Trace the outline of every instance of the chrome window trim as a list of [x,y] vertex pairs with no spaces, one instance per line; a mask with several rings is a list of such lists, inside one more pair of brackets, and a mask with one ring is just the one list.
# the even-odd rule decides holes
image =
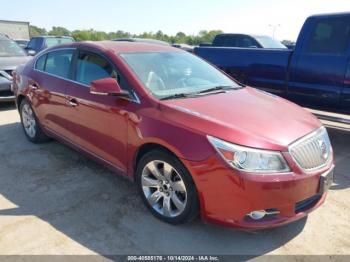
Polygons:
[[[43,51],[45,52],[36,57],[33,65],[33,70],[50,76],[53,77],[80,85],[85,87],[90,88],[90,86],[77,81],[59,76],[40,70],[36,68],[37,61],[43,56],[48,54],[52,52],[64,50],[77,50],[77,48],[58,48],[58,49]],[[141,102],[138,96],[134,90],[132,88],[131,92],[131,96],[132,94],[133,98],[129,98],[123,97],[123,99],[139,104],[141,104]]]
[[36,67],[38,59],[39,59],[43,56],[48,54],[52,52],[59,51],[74,50],[74,51],[78,49],[76,48],[59,48],[55,49],[51,50],[53,49],[51,49],[43,51],[43,53],[39,53],[41,54],[35,57],[34,66],[34,70],[38,71],[43,72],[43,71],[36,69]]
[[[298,162],[293,155],[291,151],[294,147],[296,147],[304,142],[309,139],[313,137],[322,130],[326,130],[325,131],[328,137],[328,133],[325,127],[323,126],[321,126],[321,127],[308,134],[303,137],[302,137],[291,143],[288,147],[288,152],[292,158],[295,164],[302,170],[307,173],[311,173],[312,172],[317,171],[325,167],[330,163],[332,158],[330,154],[329,156],[325,163],[319,166],[314,168],[308,169],[303,168]],[[332,153],[331,152],[332,147],[330,143],[330,152],[328,153]]]

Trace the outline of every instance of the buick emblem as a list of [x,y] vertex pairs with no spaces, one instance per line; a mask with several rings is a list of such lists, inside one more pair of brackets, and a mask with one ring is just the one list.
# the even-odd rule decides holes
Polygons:
[[320,151],[321,157],[325,160],[329,159],[328,158],[328,152],[326,144],[323,140],[318,140],[318,144]]

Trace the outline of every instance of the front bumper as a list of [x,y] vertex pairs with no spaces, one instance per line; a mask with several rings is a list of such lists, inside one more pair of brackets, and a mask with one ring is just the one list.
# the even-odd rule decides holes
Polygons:
[[[206,221],[227,226],[249,229],[259,229],[280,226],[300,219],[318,207],[325,201],[326,193],[319,193],[320,175],[333,167],[333,157],[329,164],[316,172],[310,173],[305,173],[286,158],[292,168],[293,172],[281,174],[270,174],[262,175],[243,173],[233,169],[224,162],[219,155],[215,155],[204,161],[200,162],[194,162],[183,160],[192,175],[197,188],[201,209],[201,216]],[[272,209],[280,212],[272,216],[267,216],[260,220],[253,220],[246,215],[252,211],[261,210],[270,210]]]
[[15,96],[12,90],[11,89],[12,82],[8,79],[0,76],[0,102],[11,102],[15,100]]

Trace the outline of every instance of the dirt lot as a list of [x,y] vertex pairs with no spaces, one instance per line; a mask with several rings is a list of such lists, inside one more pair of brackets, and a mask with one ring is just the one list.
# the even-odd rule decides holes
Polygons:
[[350,133],[334,129],[328,129],[334,146],[336,161],[336,182],[332,187],[326,203],[307,218],[284,227],[256,232],[246,232],[205,224],[199,220],[187,225],[173,226],[162,223],[153,217],[144,207],[133,184],[57,142],[40,145],[33,145],[27,141],[20,126],[18,113],[12,105],[0,104],[0,254],[171,254],[249,254],[255,256],[266,254],[350,254]]

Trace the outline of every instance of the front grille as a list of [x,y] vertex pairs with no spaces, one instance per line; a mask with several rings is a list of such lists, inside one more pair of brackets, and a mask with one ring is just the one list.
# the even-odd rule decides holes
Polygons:
[[295,213],[297,213],[305,211],[315,206],[320,199],[321,197],[320,195],[316,195],[314,196],[304,200],[297,203],[296,202],[295,209]]
[[310,171],[318,169],[326,165],[326,164],[330,158],[331,152],[331,146],[329,138],[326,130],[323,126],[321,128],[297,141],[290,146],[289,151],[293,158],[300,167],[306,171]]

